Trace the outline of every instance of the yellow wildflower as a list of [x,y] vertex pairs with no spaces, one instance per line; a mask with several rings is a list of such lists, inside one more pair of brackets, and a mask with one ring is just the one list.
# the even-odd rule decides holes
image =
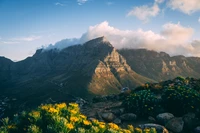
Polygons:
[[77,111],[73,110],[70,110],[70,113],[73,114],[77,114]]
[[77,108],[78,106],[78,104],[76,103],[69,103],[70,106]]
[[70,117],[70,121],[73,122],[77,122],[79,119],[76,117]]
[[121,130],[124,132],[122,133],[131,133],[131,131],[126,129]]
[[92,123],[96,125],[100,124],[98,120],[94,119],[93,118]]
[[80,118],[84,119],[88,118],[84,115],[80,115]]
[[113,123],[109,123],[108,126],[113,129],[116,130],[120,129],[119,128],[118,125],[117,125]]
[[105,128],[105,123],[101,124],[99,124],[99,128]]
[[56,104],[56,107],[60,109],[65,108],[66,107],[66,103],[62,103],[60,104]]
[[83,124],[88,126],[89,124],[90,126],[91,122],[87,120],[83,120]]
[[145,133],[149,133],[150,131],[149,127],[148,129],[147,127],[146,130],[145,128],[143,132]]
[[139,132],[137,133],[142,133],[142,129],[138,128],[135,128],[135,131]]
[[40,112],[39,111],[36,111],[32,112],[33,117],[40,117]]
[[103,122],[99,122],[100,125],[105,125],[105,123]]
[[43,110],[48,110],[50,108],[46,105],[44,105],[40,108]]
[[48,111],[48,112],[53,113],[58,113],[58,110],[54,109],[56,108],[50,107]]
[[132,131],[134,131],[134,127],[132,125],[128,125],[127,128]]
[[73,124],[69,123],[65,125],[67,126],[66,127],[71,130],[72,129],[74,128]]

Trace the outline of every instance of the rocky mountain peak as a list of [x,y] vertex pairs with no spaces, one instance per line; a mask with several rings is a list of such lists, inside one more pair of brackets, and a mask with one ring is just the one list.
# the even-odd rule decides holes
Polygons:
[[105,47],[105,48],[108,47],[113,48],[113,47],[109,41],[103,36],[101,37],[99,37],[91,40],[83,44],[85,46],[88,48]]

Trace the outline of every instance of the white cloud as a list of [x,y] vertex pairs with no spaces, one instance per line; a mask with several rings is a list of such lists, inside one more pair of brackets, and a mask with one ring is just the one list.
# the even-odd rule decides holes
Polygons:
[[199,16],[198,22],[200,23],[200,18]]
[[29,42],[37,40],[41,38],[41,36],[30,36],[26,37],[14,38],[11,40],[20,41],[28,41]]
[[166,0],[155,0],[155,3],[159,3],[160,4],[164,2]]
[[200,41],[195,42],[191,42],[191,40],[194,30],[191,28],[182,26],[180,23],[176,24],[170,23],[163,25],[163,28],[160,34],[158,34],[150,30],[149,31],[145,31],[141,29],[135,30],[121,30],[111,26],[108,25],[110,24],[106,21],[101,23],[94,26],[90,26],[87,32],[82,35],[80,39],[66,39],[59,42],[54,45],[47,48],[54,48],[58,47],[60,49],[76,44],[82,44],[87,41],[98,37],[105,36],[110,43],[117,49],[128,48],[138,49],[143,48],[150,49],[148,50],[163,51],[168,53],[171,55],[180,55],[192,56],[190,55],[196,56],[200,56],[199,52],[200,50]]
[[79,6],[80,5],[81,5],[87,2],[89,0],[77,0]]
[[181,23],[176,24],[170,23],[166,23],[168,24],[163,25],[163,29],[161,33],[164,36],[169,40],[171,40],[175,43],[177,44],[180,43],[185,42],[190,40],[193,35],[194,31],[192,28],[188,27],[184,27],[179,24]]
[[160,11],[158,4],[154,3],[154,5],[152,6],[148,6],[146,5],[135,7],[130,11],[129,12],[127,15],[128,16],[134,16],[141,20],[145,22],[149,22],[148,21],[150,17],[154,17],[158,15]]
[[191,14],[195,12],[200,10],[200,1],[198,0],[169,0],[168,2],[168,6],[174,10],[178,10],[186,14]]
[[59,2],[56,2],[55,5],[58,6],[64,6],[66,5]]

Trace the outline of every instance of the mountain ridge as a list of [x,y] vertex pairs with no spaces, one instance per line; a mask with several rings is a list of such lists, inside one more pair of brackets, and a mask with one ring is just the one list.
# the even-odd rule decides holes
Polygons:
[[161,52],[159,53],[155,51],[126,49],[119,50],[115,49],[109,41],[105,37],[101,37],[89,41],[83,44],[74,45],[61,50],[53,49],[49,50],[38,49],[32,57],[29,57],[22,61],[17,62],[13,62],[10,60],[0,56],[0,79],[1,93],[18,99],[18,103],[15,105],[21,105],[21,101],[26,101],[25,105],[31,104],[35,104],[37,105],[51,98],[57,101],[70,100],[71,95],[78,97],[87,98],[91,99],[94,95],[105,95],[119,93],[123,87],[128,87],[132,89],[147,82],[156,82],[161,80],[170,79],[179,76],[188,76],[198,78],[200,77],[200,58],[196,57],[190,57],[178,56],[170,57],[167,53]]

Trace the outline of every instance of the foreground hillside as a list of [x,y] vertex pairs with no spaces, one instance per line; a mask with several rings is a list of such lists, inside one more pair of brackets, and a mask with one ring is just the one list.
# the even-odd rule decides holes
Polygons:
[[3,125],[0,130],[6,132],[50,132],[54,133],[61,132],[78,132],[116,133],[120,132],[129,133],[169,133],[199,133],[200,129],[200,79],[178,77],[172,80],[163,81],[158,83],[147,83],[132,90],[126,90],[116,95],[98,96],[94,98],[92,103],[81,99],[75,102],[79,104],[68,104],[66,107],[66,103],[60,104],[54,104],[42,105],[34,110],[26,112],[18,112],[18,115],[15,115],[13,120],[3,119]]

